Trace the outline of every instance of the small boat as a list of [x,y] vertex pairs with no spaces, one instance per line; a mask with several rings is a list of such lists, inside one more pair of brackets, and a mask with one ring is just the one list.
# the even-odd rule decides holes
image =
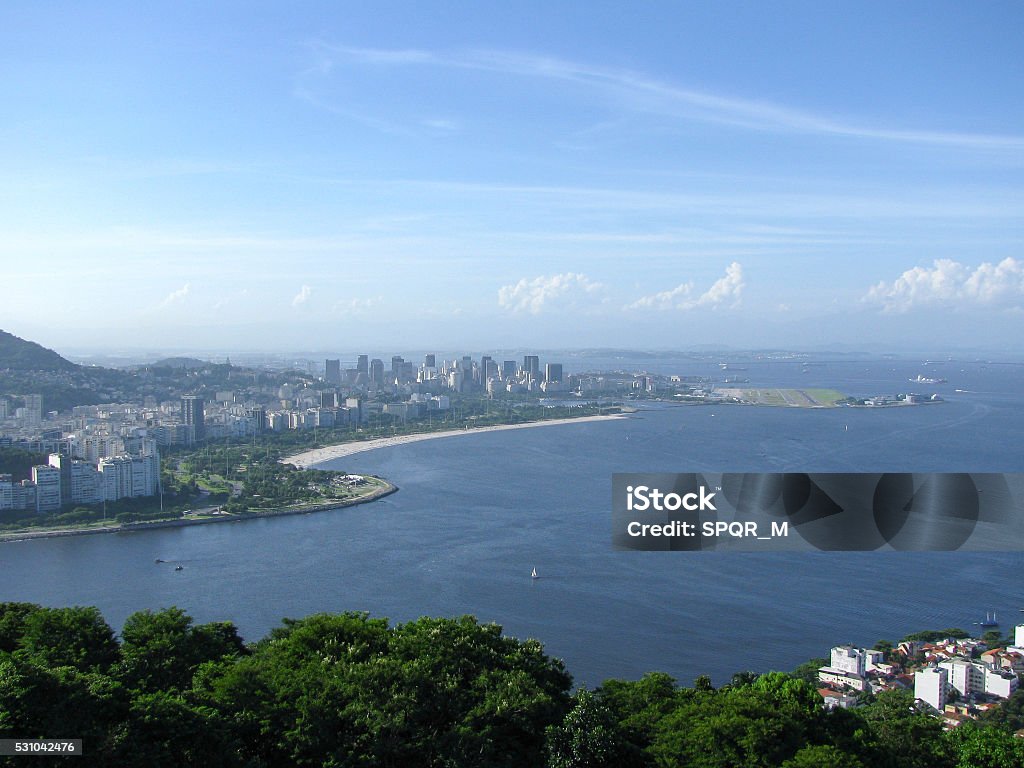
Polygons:
[[984,628],[988,628],[1000,626],[999,625],[994,612],[990,614],[986,612],[986,616],[985,621],[975,622],[976,625]]
[[181,565],[177,565],[174,570],[177,571],[181,571],[183,570],[183,566]]
[[156,564],[164,563],[165,561],[162,559],[158,558],[154,560]]
[[537,571],[536,567],[533,567],[531,575],[531,579],[535,580],[540,578],[537,572]]

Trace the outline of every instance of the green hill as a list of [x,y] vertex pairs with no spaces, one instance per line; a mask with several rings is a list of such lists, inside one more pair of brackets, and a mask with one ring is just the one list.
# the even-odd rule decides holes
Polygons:
[[48,371],[53,372],[78,370],[79,366],[65,359],[57,353],[34,342],[27,341],[4,331],[0,330],[0,370],[5,369],[16,371]]

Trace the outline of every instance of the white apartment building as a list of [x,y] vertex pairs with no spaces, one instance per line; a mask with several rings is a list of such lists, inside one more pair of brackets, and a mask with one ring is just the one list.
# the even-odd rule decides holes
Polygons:
[[831,648],[830,668],[863,677],[866,671],[867,660],[865,651],[848,645]]
[[97,468],[102,477],[101,482],[105,499],[111,501],[123,498],[154,495],[158,492],[159,474],[159,457],[155,452],[148,455],[136,456],[127,455],[103,458]]
[[938,667],[947,671],[949,686],[963,696],[974,694],[984,694],[1007,698],[1018,688],[1018,678],[1011,672],[993,669],[983,663],[957,658],[939,663]]
[[59,510],[62,504],[61,485],[61,473],[59,469],[46,465],[38,465],[31,468],[32,481],[36,487],[36,510],[40,512],[46,512]]
[[915,684],[914,693],[915,699],[923,701],[939,712],[943,712],[947,698],[947,670],[937,667],[929,667],[915,673]]
[[1019,680],[1016,674],[1007,671],[988,669],[985,670],[985,693],[1003,698],[1008,698],[1016,691],[1019,686]]

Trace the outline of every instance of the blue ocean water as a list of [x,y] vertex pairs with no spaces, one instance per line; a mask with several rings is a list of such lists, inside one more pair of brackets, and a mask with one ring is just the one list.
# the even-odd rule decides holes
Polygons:
[[[630,419],[488,433],[427,441],[351,456],[333,466],[388,477],[402,490],[374,504],[324,513],[224,525],[22,542],[0,546],[0,600],[26,600],[52,605],[97,604],[116,628],[132,611],[178,604],[200,621],[232,619],[248,639],[259,638],[282,619],[322,611],[360,610],[401,622],[425,615],[473,614],[519,637],[537,637],[585,685],[660,669],[687,683],[702,673],[721,683],[737,670],[789,669],[841,642],[868,644],[922,629],[969,625],[994,610],[1005,627],[1024,619],[1021,580],[1024,553],[659,553],[614,551],[610,539],[611,474],[618,472],[749,471],[1024,471],[1024,367],[980,362],[930,364],[870,360],[805,366],[792,363],[743,364],[752,386],[830,386],[859,396],[927,388],[948,398],[944,403],[911,408],[810,410],[727,406],[647,406]],[[660,360],[643,366],[661,372],[693,373],[693,364]],[[949,378],[948,384],[910,385],[907,380],[919,374]],[[183,572],[153,562],[156,558],[184,562]],[[543,578],[529,579],[534,566]]]

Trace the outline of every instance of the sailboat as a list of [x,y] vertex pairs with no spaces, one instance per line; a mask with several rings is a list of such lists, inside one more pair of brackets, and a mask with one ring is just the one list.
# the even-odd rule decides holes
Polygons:
[[999,626],[995,613],[994,612],[990,614],[986,612],[986,616],[985,621],[975,622],[976,625],[983,627],[995,627]]
[[540,578],[537,572],[537,571],[536,567],[533,567],[531,575],[531,579],[535,580]]

